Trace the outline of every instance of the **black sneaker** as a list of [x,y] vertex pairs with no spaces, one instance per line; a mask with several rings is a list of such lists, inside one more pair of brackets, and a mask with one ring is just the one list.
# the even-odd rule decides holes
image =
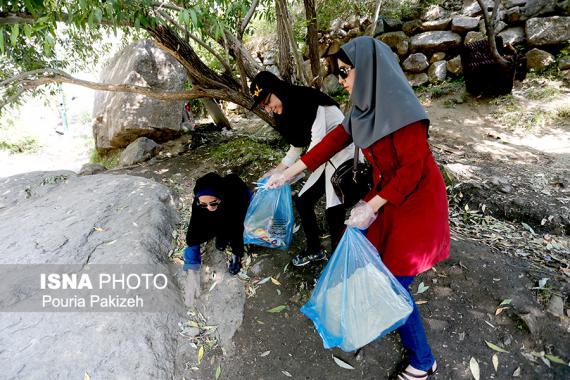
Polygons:
[[239,273],[242,267],[241,260],[241,258],[233,254],[228,267],[228,271],[231,275],[235,275]]
[[315,254],[303,255],[299,254],[295,256],[292,260],[292,264],[297,267],[305,266],[306,265],[313,261],[315,261],[326,260],[327,256],[325,252],[324,251],[320,251]]

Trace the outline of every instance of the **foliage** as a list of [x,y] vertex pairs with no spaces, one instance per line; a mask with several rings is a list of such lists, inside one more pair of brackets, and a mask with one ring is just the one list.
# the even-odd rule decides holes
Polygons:
[[38,150],[40,146],[35,138],[31,137],[27,137],[16,141],[6,141],[0,140],[0,150],[4,150],[8,151],[13,154],[20,153],[32,153]]
[[111,169],[118,166],[120,157],[120,151],[113,151],[108,153],[104,155],[99,154],[97,150],[94,149],[91,154],[90,161],[92,163],[96,163],[102,165],[108,169]]

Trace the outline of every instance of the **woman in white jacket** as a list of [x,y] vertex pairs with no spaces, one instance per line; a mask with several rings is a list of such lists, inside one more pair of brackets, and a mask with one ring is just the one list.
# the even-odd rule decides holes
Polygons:
[[[255,103],[272,113],[276,121],[275,128],[290,145],[290,149],[277,167],[269,171],[265,176],[284,170],[297,161],[303,152],[319,143],[326,134],[340,124],[344,117],[335,101],[323,93],[314,88],[290,85],[266,70],[256,75],[250,87]],[[352,144],[339,152],[330,160],[312,173],[302,188],[296,201],[296,205],[307,242],[306,249],[294,256],[292,264],[296,266],[304,266],[311,262],[325,259],[326,255],[321,246],[319,237],[320,233],[314,209],[317,201],[326,194],[326,207],[325,214],[331,237],[333,252],[344,230],[345,208],[334,192],[330,179],[336,168],[347,160],[352,158],[354,153],[354,145]]]

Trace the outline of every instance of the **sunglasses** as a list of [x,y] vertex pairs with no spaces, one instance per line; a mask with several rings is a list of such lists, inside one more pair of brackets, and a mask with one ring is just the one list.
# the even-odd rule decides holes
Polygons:
[[198,206],[202,208],[214,207],[213,208],[220,206],[221,200],[217,200],[215,201],[205,203],[201,202],[198,202]]
[[344,66],[343,66],[338,68],[337,74],[340,78],[345,79],[347,78],[350,72],[353,68],[354,67]]

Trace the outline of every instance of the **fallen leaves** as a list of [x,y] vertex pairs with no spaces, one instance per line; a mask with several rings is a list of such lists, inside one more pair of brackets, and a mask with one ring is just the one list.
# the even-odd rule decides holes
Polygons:
[[222,371],[220,365],[218,365],[217,369],[216,367],[215,378],[216,380],[219,379],[220,376]]
[[267,351],[266,351],[260,354],[260,357],[264,357],[269,355],[271,351],[269,350]]
[[293,377],[292,376],[288,371],[283,370],[281,371],[285,376],[289,377]]
[[198,364],[199,366],[203,358],[204,354],[204,347],[202,346],[200,346],[198,352]]
[[280,305],[268,310],[267,311],[267,312],[272,313],[278,313],[282,311],[288,307],[285,305]]
[[421,294],[428,290],[429,288],[429,286],[425,286],[423,281],[418,285],[418,289],[416,293],[417,294]]
[[472,375],[475,380],[480,380],[480,370],[479,365],[477,361],[474,357],[471,357],[469,366]]
[[334,355],[332,355],[332,357],[335,362],[339,367],[350,370],[354,370],[355,368],[343,360],[339,358]]
[[495,371],[496,373],[498,369],[499,359],[498,361],[498,356],[499,355],[495,354],[492,357],[492,363]]
[[485,340],[486,345],[490,348],[498,352],[507,353],[509,352],[506,350],[492,343]]

